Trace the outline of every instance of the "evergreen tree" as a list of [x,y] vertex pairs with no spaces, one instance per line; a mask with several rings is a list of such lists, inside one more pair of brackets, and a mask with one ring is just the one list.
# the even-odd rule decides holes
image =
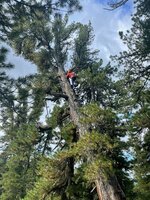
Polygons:
[[124,93],[126,96],[122,102],[124,106],[124,110],[128,115],[132,111],[132,115],[128,116],[128,121],[127,125],[129,128],[130,145],[132,148],[134,157],[133,168],[133,173],[135,181],[135,190],[136,195],[135,199],[149,199],[149,171],[150,173],[148,160],[149,154],[149,149],[148,147],[149,143],[148,139],[149,135],[149,74],[150,70],[149,61],[150,57],[149,44],[150,39],[149,28],[149,11],[150,7],[149,5],[149,1],[139,0],[141,1],[135,1],[135,5],[136,11],[132,18],[133,22],[132,28],[125,35],[120,31],[120,35],[127,46],[128,50],[120,53],[120,55],[116,57],[119,65],[124,67],[122,85],[125,89]]
[[149,154],[150,150],[149,148],[150,144],[149,139],[150,132],[149,121],[150,110],[149,109],[149,95],[149,91],[144,91],[142,97],[141,103],[142,105],[138,112],[135,114],[132,124],[133,122],[134,132],[130,135],[132,136],[131,141],[134,145],[132,145],[134,149],[135,155],[134,154],[135,159],[134,164],[134,168],[133,168],[135,176],[135,187],[134,189],[137,195],[137,199],[142,200],[140,199],[145,199],[145,200],[150,198],[150,193],[149,191],[150,185],[149,186],[150,181],[150,174],[149,176],[150,169],[149,164],[150,160]]
[[[13,67],[11,64],[6,62],[6,58],[8,50],[6,48],[2,47],[0,49],[0,81],[1,85],[0,90],[0,111],[3,116],[5,111],[6,110],[2,108],[6,106],[6,105],[9,106],[11,105],[11,101],[12,97],[11,88],[13,80],[10,79],[6,74],[6,70]],[[0,164],[0,179],[4,171],[4,166],[6,163],[6,159],[4,151],[3,153],[3,149],[1,146],[0,151],[1,149]],[[7,118],[4,116],[4,118],[0,117],[0,124],[2,124],[2,121],[5,121],[6,124]],[[2,129],[2,125],[0,128],[1,134],[3,134]],[[0,195],[1,193],[2,192],[0,188]]]
[[[38,98],[33,98],[29,97],[28,89],[29,85],[29,81],[25,81],[25,79],[20,80],[14,82],[13,88],[11,84],[11,88],[16,91],[13,91],[13,95],[7,100],[7,104],[2,102],[2,117],[1,124],[4,134],[1,138],[1,143],[3,146],[3,151],[1,155],[1,160],[5,160],[5,163],[0,163],[3,164],[3,171],[1,181],[1,186],[2,192],[1,199],[19,199],[26,194],[26,190],[32,187],[33,183],[36,179],[35,174],[36,176],[36,164],[38,156],[38,151],[34,149],[38,142],[40,138],[41,140],[41,135],[36,131],[35,127],[34,122],[37,118],[30,117],[30,113],[33,114],[32,109],[32,104],[30,101]],[[39,106],[36,112],[36,117],[39,116]],[[36,105],[40,106],[40,101],[39,97],[37,103],[36,101]]]
[[[27,59],[35,63],[38,67],[39,75],[34,79],[33,98],[29,97],[29,90],[21,84],[17,89],[17,100],[20,102],[15,106],[18,114],[14,116],[11,109],[12,118],[10,120],[15,128],[15,133],[10,129],[6,136],[10,136],[10,141],[9,148],[13,144],[17,146],[16,151],[20,156],[15,166],[16,157],[14,152],[10,161],[7,162],[8,170],[3,174],[2,185],[3,190],[2,195],[2,199],[16,199],[23,198],[26,194],[29,185],[33,185],[35,180],[27,180],[35,172],[32,166],[29,175],[26,164],[26,157],[23,157],[25,148],[27,153],[27,157],[32,159],[29,161],[35,163],[38,159],[33,156],[34,152],[38,154],[42,153],[43,157],[39,162],[39,172],[35,186],[24,199],[35,199],[39,198],[44,199],[93,199],[109,199],[115,199],[113,200],[126,199],[117,178],[123,176],[123,168],[128,168],[124,159],[119,137],[124,135],[124,131],[118,129],[119,124],[116,117],[111,108],[111,99],[110,95],[114,88],[111,78],[113,70],[109,64],[103,69],[101,68],[102,62],[97,56],[96,51],[90,51],[89,47],[92,38],[91,29],[91,25],[84,26],[77,24],[72,24],[68,25],[68,16],[63,17],[57,13],[51,17],[51,7],[45,10],[40,3],[27,5],[23,2],[14,1],[10,6],[13,10],[4,7],[12,18],[10,29],[3,29],[11,46],[15,49],[16,53],[21,54]],[[51,100],[59,102],[63,97],[63,105],[56,109],[52,115],[48,120],[48,124],[51,129],[44,135],[35,135],[35,131],[26,125],[34,122],[34,120],[38,120],[42,112],[44,105],[45,94],[49,95]],[[80,67],[78,96],[71,88],[66,78],[65,71],[65,65],[67,61],[68,50],[72,50],[72,42],[74,45],[73,62]],[[22,151],[18,151],[19,145],[25,133],[27,138],[28,134],[33,136],[27,142],[28,146],[23,143],[21,146]],[[55,143],[55,150],[51,155],[50,148],[58,134],[60,140]],[[79,53],[79,47],[82,37],[85,41],[83,47],[83,51]],[[16,175],[12,181],[7,185],[7,179],[11,174]],[[34,99],[33,108],[27,102],[28,98]],[[38,149],[30,149],[33,142]],[[41,126],[38,126],[40,133],[45,132]],[[86,94],[80,104],[80,95]],[[78,191],[79,186],[82,188],[77,192],[73,192],[76,187]],[[78,38],[74,42],[75,32]],[[80,111],[81,104],[86,104]],[[13,192],[7,193],[8,188]],[[21,184],[17,188],[17,181]],[[18,191],[14,197],[14,190]],[[86,81],[89,85],[84,85]],[[120,165],[120,169],[115,169]],[[98,197],[95,195],[97,190]],[[94,101],[94,105],[90,103]],[[68,1],[73,3],[75,1]],[[15,9],[17,5],[19,8]],[[21,136],[18,140],[19,134]]]
[[128,51],[121,52],[120,56],[117,57],[117,61],[118,59],[120,66],[124,66],[125,74],[129,83],[133,81],[139,80],[143,80],[143,84],[144,83],[149,80],[149,64],[148,62],[150,58],[149,55],[150,54],[149,45],[150,40],[149,35],[149,11],[150,7],[149,5],[149,1],[140,0],[135,2],[136,12],[132,17],[133,23],[131,30],[127,32],[128,33],[124,35],[122,32],[119,33],[122,38],[124,42],[128,47]]

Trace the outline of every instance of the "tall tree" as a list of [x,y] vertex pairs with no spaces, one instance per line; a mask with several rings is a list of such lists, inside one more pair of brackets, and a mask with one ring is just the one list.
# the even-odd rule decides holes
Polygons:
[[125,34],[121,32],[119,33],[124,42],[127,46],[128,47],[128,51],[121,52],[120,56],[117,57],[118,60],[120,65],[124,66],[125,73],[127,77],[131,82],[135,80],[144,80],[145,82],[149,80],[149,75],[150,67],[148,62],[150,58],[150,52],[149,45],[150,41],[149,32],[149,9],[150,11],[149,1],[139,0],[141,1],[135,1],[135,4],[136,12],[133,16],[132,21],[133,19],[133,24],[132,29]]
[[[109,199],[114,200],[125,199],[125,196],[116,177],[114,172],[110,170],[112,164],[109,162],[110,156],[118,157],[118,150],[117,155],[109,153],[113,147],[111,139],[112,134],[117,137],[117,131],[114,127],[113,131],[106,127],[109,121],[110,123],[110,127],[115,125],[115,121],[111,120],[113,117],[113,113],[109,118],[108,111],[103,111],[98,107],[93,106],[94,112],[98,119],[98,121],[89,121],[89,116],[94,117],[94,113],[92,116],[88,111],[86,114],[87,106],[84,112],[80,112],[80,104],[77,97],[71,88],[66,78],[65,71],[65,65],[67,60],[68,48],[70,48],[74,38],[72,37],[79,27],[78,24],[67,24],[68,20],[67,16],[63,17],[57,13],[53,16],[51,16],[51,8],[49,11],[49,7],[45,9],[45,3],[43,10],[42,2],[28,5],[24,0],[23,3],[14,0],[13,4],[9,3],[8,6],[4,6],[4,10],[9,13],[8,17],[12,16],[13,20],[9,20],[11,24],[9,28],[3,29],[11,46],[15,49],[18,54],[22,54],[25,58],[33,62],[38,65],[38,69],[40,73],[44,78],[42,88],[45,93],[42,98],[46,93],[57,100],[61,98],[65,99],[68,106],[70,119],[73,124],[68,134],[69,134],[73,128],[73,136],[71,143],[67,144],[69,151],[65,158],[65,152],[60,153],[63,159],[60,160],[57,164],[58,167],[62,160],[64,164],[63,169],[64,174],[61,181],[61,174],[58,168],[59,182],[57,186],[58,178],[54,186],[55,186],[52,191],[49,185],[42,187],[42,192],[45,187],[43,199],[49,198],[49,194],[61,188],[61,199],[67,199],[66,189],[71,186],[74,175],[75,160],[74,160],[78,153],[76,149],[81,148],[81,157],[89,167],[86,169],[94,169],[94,175],[91,177],[92,181],[96,186],[99,199]],[[101,90],[101,95],[97,94],[100,92],[96,89],[96,85],[100,79],[99,75],[109,80],[108,87],[111,81],[109,75],[113,72],[109,64],[104,70],[99,70],[100,60],[98,63],[91,55],[95,56],[95,52],[90,52],[88,48],[91,38],[91,27],[86,26],[84,27],[80,26],[80,30],[79,37],[88,30],[89,34],[83,36],[86,38],[84,51],[82,55],[77,52],[73,55],[79,55],[79,59],[85,57],[87,65],[85,72],[89,74],[89,78],[94,76],[94,71],[98,73],[95,81],[88,86],[87,99],[85,98],[82,100],[89,102],[93,101],[100,102],[98,101],[107,95],[105,89]],[[92,152],[87,148],[87,155],[85,157],[83,145],[86,141],[89,141],[85,144],[90,145],[90,141],[95,140],[91,144]],[[51,87],[50,86],[47,81],[47,76],[50,80],[53,86],[56,82],[56,87]],[[88,115],[86,123],[82,122],[84,116]],[[26,101],[25,101],[22,108],[26,111]],[[96,137],[100,144],[97,145],[94,136]],[[84,60],[78,60],[78,63],[83,63]],[[83,80],[81,79],[81,84],[88,80]],[[82,95],[82,90],[80,90],[79,96]],[[102,157],[98,158],[100,153],[102,153]],[[62,7],[64,1],[60,2]],[[74,144],[76,148],[71,149]],[[14,9],[19,5],[19,9]],[[100,100],[104,103],[108,101]],[[82,65],[81,68],[81,75],[82,77]],[[75,143],[79,140],[76,147]],[[54,162],[53,170],[56,165]],[[105,114],[108,116],[105,120]],[[76,44],[79,42],[76,39]],[[68,1],[73,3],[75,1]],[[110,73],[108,76],[106,72]],[[92,131],[91,135],[88,133]],[[62,187],[60,188],[60,181]],[[83,67],[84,70],[85,65]]]
[[[3,119],[1,115],[0,117],[0,130],[2,135],[3,133],[2,122],[4,121],[6,124],[7,118],[4,113],[7,106],[11,106],[12,104],[12,92],[11,88],[13,81],[13,80],[8,77],[6,71],[14,66],[11,65],[13,64],[7,63],[6,58],[8,50],[6,48],[2,47],[0,49],[0,85],[1,83],[0,92],[0,107],[1,105],[0,112],[2,116],[3,114],[4,118]],[[5,154],[3,151],[3,149],[1,145],[1,150],[0,167],[0,177],[1,177],[4,171],[4,167],[6,163],[6,159]],[[0,193],[2,192],[0,189]]]
[[[24,196],[26,192],[26,190],[30,188],[33,184],[36,178],[35,176],[36,172],[36,159],[38,155],[37,151],[34,151],[34,145],[37,145],[42,138],[42,136],[36,131],[35,126],[35,120],[37,120],[42,110],[40,104],[42,105],[40,100],[39,95],[41,98],[41,94],[29,95],[29,89],[30,81],[26,77],[17,81],[13,80],[13,86],[11,82],[11,88],[13,89],[12,94],[8,96],[10,98],[4,98],[7,94],[3,97],[1,113],[1,128],[5,135],[1,137],[1,143],[3,150],[1,156],[0,154],[0,159],[5,161],[3,168],[3,172],[1,175],[1,186],[2,192],[1,199],[18,199]],[[32,107],[36,102],[37,109],[33,111]]]
[[127,51],[121,52],[119,56],[116,57],[120,67],[124,67],[122,75],[123,79],[123,86],[126,91],[126,97],[124,102],[124,106],[127,112],[134,112],[131,114],[136,116],[131,116],[128,122],[131,121],[130,126],[130,135],[131,145],[133,149],[134,164],[133,166],[135,182],[136,199],[149,199],[149,173],[150,171],[148,165],[149,156],[148,152],[149,150],[148,146],[149,144],[148,140],[149,136],[149,85],[150,66],[149,64],[150,56],[150,50],[149,46],[150,40],[150,32],[149,34],[150,26],[149,22],[150,12],[150,1],[141,0],[139,1],[135,1],[135,5],[136,11],[132,18],[133,24],[131,30],[124,34],[120,31],[120,35],[124,42],[128,47]]

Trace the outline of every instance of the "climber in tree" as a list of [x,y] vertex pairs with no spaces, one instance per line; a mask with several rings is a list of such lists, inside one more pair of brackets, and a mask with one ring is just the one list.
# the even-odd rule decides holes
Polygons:
[[76,80],[76,76],[75,71],[74,73],[72,69],[69,69],[66,75],[67,79],[68,79],[72,89],[74,89],[77,85]]

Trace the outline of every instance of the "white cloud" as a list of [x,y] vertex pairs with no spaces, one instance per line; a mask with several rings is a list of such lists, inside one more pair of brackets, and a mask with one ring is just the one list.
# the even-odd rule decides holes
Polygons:
[[[80,12],[76,12],[72,15],[70,17],[70,21],[74,21],[79,22],[86,24],[87,24],[90,20],[94,29],[95,39],[93,43],[93,48],[95,49],[99,49],[100,51],[100,57],[103,58],[105,64],[106,63],[110,61],[109,57],[110,55],[114,55],[121,51],[125,49],[125,47],[122,42],[119,36],[118,32],[121,31],[125,31],[131,27],[131,10],[128,9],[128,7],[122,7],[116,10],[112,11],[108,11],[104,9],[106,4],[101,4],[102,0],[83,0],[81,1],[83,8],[84,9]],[[14,77],[23,76],[36,72],[36,66],[26,61],[22,58],[15,55],[12,50],[11,51],[8,56],[8,60],[14,64],[15,65],[15,69],[10,71],[10,75]]]
[[76,13],[71,16],[71,20],[74,21],[78,21],[82,23],[87,24],[90,20],[94,29],[95,39],[93,43],[93,47],[100,50],[100,55],[104,60],[106,64],[109,60],[109,56],[117,53],[124,49],[125,49],[125,47],[122,42],[119,36],[118,32],[121,31],[125,31],[131,27],[131,12],[129,9],[122,7],[113,11],[109,11],[104,9],[105,6],[102,4],[100,4],[100,1],[92,0],[84,0],[82,1],[83,9],[81,12]]
[[14,65],[14,69],[8,70],[8,74],[12,77],[15,78],[20,76],[23,77],[27,75],[36,73],[36,66],[30,62],[24,59],[23,57],[15,55],[15,54],[11,48],[9,46],[9,52],[7,56],[7,60],[10,62]]
[[[93,43],[93,48],[99,49],[100,51],[100,55],[103,59],[105,63],[109,62],[109,56],[112,55],[116,54],[120,51],[124,49],[125,49],[125,47],[119,37],[118,32],[121,31],[125,31],[131,27],[131,19],[130,15],[131,13],[126,9],[122,8],[112,11],[108,11],[104,10],[104,5],[100,4],[101,1],[95,0],[82,0],[83,10],[84,11],[74,13],[71,17],[71,21],[77,21],[86,24],[87,24],[90,20],[94,29],[95,39]],[[23,76],[37,72],[36,71],[36,66],[24,60],[22,57],[16,56],[12,50],[11,49],[8,55],[8,59],[11,63],[15,65],[14,69],[9,71],[9,74],[14,77]]]

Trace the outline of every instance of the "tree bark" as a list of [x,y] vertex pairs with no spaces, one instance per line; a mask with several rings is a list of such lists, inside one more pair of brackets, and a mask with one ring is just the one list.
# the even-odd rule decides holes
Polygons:
[[[70,111],[70,116],[73,122],[76,126],[78,130],[79,136],[79,138],[83,136],[88,131],[87,127],[84,127],[80,122],[80,115],[78,111],[80,106],[76,99],[75,95],[68,81],[67,80],[63,67],[59,67],[58,70],[58,75],[60,78],[60,82],[63,92],[68,96],[68,100]],[[104,180],[100,173],[99,176],[95,182],[96,187],[99,200],[124,200],[126,199],[124,193],[121,188],[115,175],[109,178],[109,180]]]
[[77,127],[80,138],[85,132],[87,132],[86,128],[80,123],[80,117],[78,112],[80,104],[79,106],[79,104],[76,99],[75,95],[68,81],[67,80],[64,70],[62,67],[59,67],[58,70],[58,74],[61,80],[61,82],[60,83],[63,91],[68,97],[69,106],[70,110],[70,116],[73,122]]
[[105,180],[102,176],[98,176],[100,177],[95,181],[96,189],[97,187],[97,192],[99,200],[126,200],[125,195],[121,188],[115,175],[112,176],[108,178],[110,179]]

